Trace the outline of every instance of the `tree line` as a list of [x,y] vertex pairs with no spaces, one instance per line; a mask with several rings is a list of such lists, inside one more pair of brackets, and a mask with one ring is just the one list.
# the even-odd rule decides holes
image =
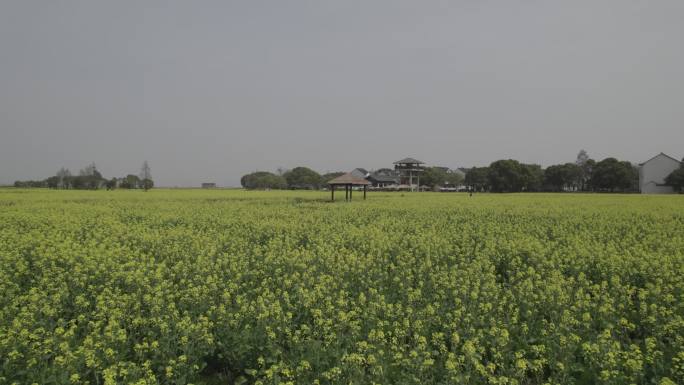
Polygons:
[[665,179],[665,183],[670,186],[672,186],[675,191],[680,193],[684,193],[684,160],[683,158],[679,169],[676,170],[669,174]]
[[[276,173],[264,171],[259,171],[244,175],[241,179],[241,184],[243,188],[250,189],[303,189],[314,190],[326,187],[328,181],[346,173],[344,172],[333,172],[321,174],[307,167],[300,166],[289,170],[280,170]],[[445,184],[455,186],[460,184],[463,180],[463,176],[459,174],[447,172],[444,168],[438,167],[430,167],[425,169],[420,178],[422,185],[432,187],[441,186]],[[393,175],[394,171],[390,169],[379,169],[376,173],[387,175]]]
[[[544,168],[536,164],[527,164],[511,159],[496,160],[486,167],[473,167],[465,171],[465,177],[459,173],[450,172],[443,167],[426,167],[420,175],[420,184],[432,188],[447,186],[466,186],[470,191],[485,192],[550,192],[573,191],[602,192],[639,192],[639,171],[636,165],[610,157],[597,161],[591,158],[585,150],[581,150],[574,162],[552,165]],[[318,189],[328,186],[326,182],[345,173],[337,172],[321,174],[307,167],[301,166],[288,170],[280,169],[276,172],[259,171],[244,175],[241,179],[241,186],[247,189]],[[681,193],[684,189],[684,164],[680,169],[675,171],[666,178],[666,183]],[[376,170],[378,174],[393,175],[391,169]]]
[[327,181],[344,174],[344,172],[336,172],[321,174],[307,167],[302,166],[287,170],[280,169],[275,173],[264,171],[259,171],[244,175],[241,179],[241,186],[247,189],[304,189],[315,190],[326,186]]
[[627,161],[621,161],[612,157],[606,158],[598,162],[590,158],[585,150],[581,150],[575,162],[553,165],[543,169],[538,165],[521,163],[513,159],[495,161],[486,167],[474,167],[466,173],[465,184],[475,191],[507,192],[538,191],[558,192],[563,191],[624,192],[639,192],[639,172],[636,166]]
[[43,188],[60,189],[93,190],[103,189],[112,190],[117,188],[128,189],[142,189],[146,191],[154,187],[151,170],[146,160],[142,165],[139,175],[129,174],[121,178],[114,177],[110,179],[105,178],[99,171],[94,162],[80,170],[78,174],[74,175],[66,168],[62,168],[54,175],[43,180],[31,181],[14,181],[14,187],[23,188]]
[[[549,191],[553,192],[566,191],[613,192],[639,192],[639,168],[627,161],[621,161],[613,157],[609,157],[597,162],[589,157],[585,150],[581,150],[575,162],[555,165],[550,166],[542,170],[540,166],[520,163],[514,160],[501,160],[494,162],[487,167],[474,167],[466,173],[465,183],[475,191],[509,192],[532,191]],[[677,192],[684,192],[684,159],[681,167],[668,175],[665,179],[665,183],[670,186]]]

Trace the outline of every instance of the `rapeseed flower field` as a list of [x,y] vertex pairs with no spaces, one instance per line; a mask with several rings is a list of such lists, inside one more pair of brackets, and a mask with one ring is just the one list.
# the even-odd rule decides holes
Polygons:
[[506,194],[370,193],[367,201],[329,203],[326,192],[252,192],[236,190],[68,191],[0,189],[0,384],[566,384],[684,384],[684,196],[536,194]]

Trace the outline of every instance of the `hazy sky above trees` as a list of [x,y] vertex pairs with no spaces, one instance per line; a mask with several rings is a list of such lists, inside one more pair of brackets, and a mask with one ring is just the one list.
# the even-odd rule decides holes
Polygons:
[[411,155],[432,165],[451,166],[485,165],[503,157],[546,166],[572,160],[583,147],[597,160],[610,156],[639,163],[662,151],[678,158],[684,157],[684,0],[464,1],[254,1],[51,1],[5,0],[0,3],[0,183],[49,177],[63,166],[77,172],[93,160],[106,178],[138,172],[144,160],[148,160],[157,186],[188,186],[210,181],[223,185],[239,185],[239,177],[248,172],[306,165],[320,172],[391,166],[391,162]]

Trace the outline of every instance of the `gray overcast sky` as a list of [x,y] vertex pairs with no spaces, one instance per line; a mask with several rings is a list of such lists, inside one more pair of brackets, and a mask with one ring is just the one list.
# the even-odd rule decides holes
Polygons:
[[684,157],[684,0],[453,1],[253,1],[55,1],[5,0],[0,2],[0,183],[51,176],[63,165],[75,172],[93,160],[106,177],[137,173],[144,159],[149,161],[157,185],[188,186],[211,180],[222,185],[238,185],[242,173],[307,165],[321,172],[391,166],[391,162],[410,155],[433,165],[456,166],[484,165],[502,157],[546,165],[573,160],[582,147],[598,160],[610,156],[639,163],[662,151],[678,158]]

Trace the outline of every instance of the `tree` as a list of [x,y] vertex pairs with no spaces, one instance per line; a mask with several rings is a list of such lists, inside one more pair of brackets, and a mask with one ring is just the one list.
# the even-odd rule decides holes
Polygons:
[[580,182],[580,188],[582,191],[586,191],[588,187],[588,183],[591,179],[593,167],[594,167],[596,162],[588,156],[588,153],[583,149],[578,153],[575,164],[579,167],[581,171]]
[[101,173],[97,169],[95,163],[91,163],[79,172],[79,176],[77,177],[75,181],[79,188],[93,189],[94,190],[98,189],[103,182],[103,178]]
[[70,188],[71,184],[71,180],[72,176],[70,171],[63,167],[57,172],[56,176],[58,179],[58,188],[62,188],[66,189]]
[[499,192],[540,191],[544,180],[544,174],[540,165],[530,164],[523,164],[511,158],[506,160],[499,160],[490,164],[487,176],[492,191]]
[[553,165],[546,168],[544,172],[544,184],[546,189],[553,191],[562,191],[565,185],[565,178],[563,173],[563,169],[562,165]]
[[590,181],[593,188],[601,190],[613,192],[617,190],[627,191],[634,188],[635,182],[638,178],[638,174],[635,170],[634,166],[629,162],[625,161],[620,161],[615,158],[609,157],[597,163],[593,169],[592,176]]
[[141,185],[145,192],[146,192],[154,187],[154,183],[152,179],[148,178],[145,179],[141,181]]
[[684,192],[684,159],[682,165],[679,169],[678,169],[669,174],[665,179],[665,183],[670,186],[672,186],[675,191],[680,193]]
[[141,186],[145,191],[146,192],[154,186],[154,183],[153,183],[151,171],[147,161],[144,161],[144,162],[141,168],[140,176],[140,180]]
[[141,183],[140,179],[137,175],[129,174],[124,178],[120,185],[121,188],[130,189],[135,189],[140,187]]
[[541,191],[543,183],[544,177],[544,173],[540,165],[532,164],[520,164],[521,182],[522,186],[520,191],[525,191],[532,192]]
[[118,182],[117,177],[116,179],[115,177],[110,180],[106,181],[105,185],[107,190],[112,190],[116,189]]
[[241,185],[246,189],[283,189],[287,187],[287,183],[284,177],[269,172],[259,171],[244,175],[241,179]]
[[628,163],[629,163],[632,169],[631,176],[631,185],[629,188],[630,191],[635,192],[640,192],[640,184],[639,177],[640,169],[638,165],[627,162]]
[[421,184],[434,188],[444,185],[447,179],[447,175],[446,171],[442,168],[434,167],[425,168],[421,176]]
[[436,188],[442,186],[457,186],[463,181],[463,177],[459,174],[451,172],[449,172],[443,168],[439,167],[430,167],[425,169],[421,176],[421,184],[426,185],[432,188]]
[[46,180],[43,180],[39,181],[15,181],[14,183],[14,187],[21,188],[43,188],[48,187]]
[[78,175],[71,178],[71,185],[73,189],[84,189],[88,188],[87,183],[86,177],[81,175]]
[[345,172],[331,172],[329,173],[323,174],[321,177],[322,184],[326,184],[329,181],[340,176],[345,174]]
[[586,163],[582,168],[582,185],[583,183],[582,190],[585,191],[593,191],[593,186],[591,185],[591,181],[593,176],[593,172],[596,166],[596,161],[593,159],[589,159]]
[[19,181],[15,182],[15,186],[20,187],[30,187],[35,188],[42,187],[46,187],[54,189],[97,189],[106,184],[106,180],[104,179],[94,163],[92,163],[80,170],[79,175],[73,176],[68,169],[63,167],[53,176],[41,181]]
[[582,180],[582,170],[580,166],[575,163],[566,163],[561,165],[553,165],[548,167],[544,172],[544,182],[545,188],[554,191],[562,191],[568,188],[573,189],[581,188]]
[[489,181],[488,177],[489,173],[489,167],[473,167],[467,171],[465,177],[465,184],[469,186],[471,190],[476,191],[485,191],[489,189]]
[[46,183],[48,188],[55,189],[59,188],[59,177],[55,176],[53,176],[46,179]]
[[98,175],[101,177],[94,162],[92,162],[83,169],[80,170],[79,175],[84,176],[91,176]]
[[576,160],[575,164],[581,167],[590,159],[586,150],[582,149],[581,149],[578,154]]
[[457,186],[461,185],[464,181],[464,177],[462,173],[450,171],[451,172],[447,172],[446,178],[445,182],[450,186]]
[[516,160],[509,159],[507,160],[499,160],[490,164],[489,169],[488,178],[492,191],[497,192],[517,192],[521,191],[525,183],[523,174],[522,173],[522,165]]
[[292,189],[318,189],[322,185],[321,176],[316,172],[306,167],[295,167],[295,168],[284,173],[283,175],[287,182],[288,187]]

